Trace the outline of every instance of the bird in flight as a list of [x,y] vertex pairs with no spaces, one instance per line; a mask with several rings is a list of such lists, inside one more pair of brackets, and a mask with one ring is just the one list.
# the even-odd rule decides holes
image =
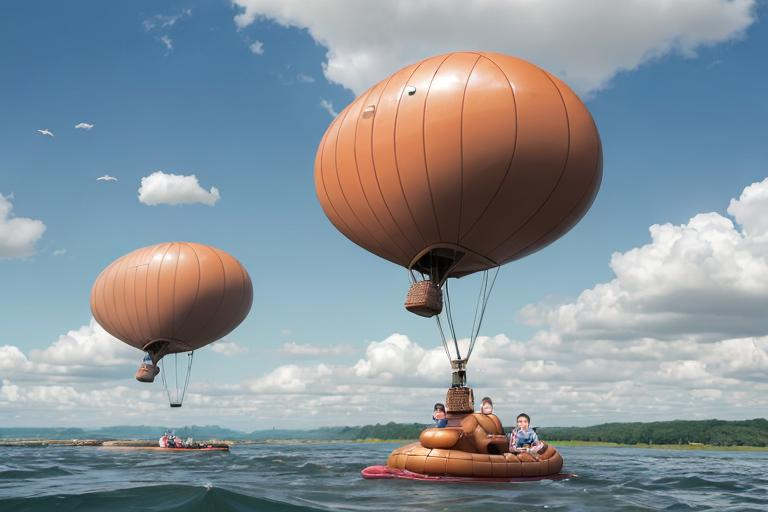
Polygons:
[[97,181],[118,181],[118,179],[117,178],[110,175],[104,175],[102,176],[97,178]]
[[87,131],[91,130],[94,126],[93,124],[85,123],[86,122],[82,122],[75,125],[76,130],[77,129],[83,129]]
[[54,137],[54,134],[46,128],[47,129],[40,130],[38,129],[37,131],[40,135],[45,136]]

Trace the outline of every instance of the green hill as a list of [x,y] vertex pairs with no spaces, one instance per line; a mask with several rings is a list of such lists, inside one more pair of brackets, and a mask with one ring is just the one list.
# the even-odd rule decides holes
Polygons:
[[543,427],[537,430],[541,438],[572,441],[586,441],[609,442],[624,444],[677,444],[700,443],[717,446],[753,446],[764,447],[768,446],[768,419],[758,419],[735,421],[713,420],[689,421],[681,420],[645,423],[610,423],[587,427]]

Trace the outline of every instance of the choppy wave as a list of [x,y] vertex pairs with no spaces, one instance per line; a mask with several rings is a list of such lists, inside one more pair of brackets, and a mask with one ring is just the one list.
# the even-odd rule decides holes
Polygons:
[[15,469],[7,467],[4,469],[0,470],[0,481],[6,480],[46,478],[55,477],[74,474],[73,473],[57,466],[48,466],[50,467],[30,468],[25,468]]
[[232,511],[295,512],[320,510],[315,508],[284,503],[263,498],[254,497],[214,487],[201,487],[181,485],[158,485],[153,486],[71,495],[57,495],[0,500],[0,509],[9,512],[48,512],[52,510],[62,511],[95,512],[111,511],[188,512]]
[[86,447],[52,447],[36,449],[0,448],[0,512],[65,510],[69,511],[296,511],[327,510],[353,512],[404,510],[447,511],[482,510],[486,512],[502,511],[555,510],[621,511],[628,510],[723,510],[764,512],[768,497],[768,452],[678,452],[654,450],[578,447],[562,447],[567,471],[580,475],[569,480],[516,484],[456,485],[401,481],[365,481],[358,472],[367,465],[382,463],[396,444],[340,444],[235,446],[230,453],[204,453],[119,451]]

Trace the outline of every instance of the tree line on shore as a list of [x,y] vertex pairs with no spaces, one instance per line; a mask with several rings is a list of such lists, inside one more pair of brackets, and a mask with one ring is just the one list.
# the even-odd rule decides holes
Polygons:
[[546,427],[538,430],[540,437],[557,440],[611,442],[623,444],[681,444],[698,443],[717,446],[753,446],[764,447],[768,446],[768,419],[756,419],[736,421],[714,420],[682,420],[641,423],[609,423],[587,427]]
[[[0,439],[156,439],[165,431],[174,431],[180,437],[192,436],[198,439],[261,440],[281,440],[352,441],[370,439],[399,440],[416,440],[424,428],[431,426],[420,423],[389,423],[359,426],[325,427],[308,430],[284,430],[278,429],[260,430],[249,433],[216,426],[187,426],[176,428],[152,426],[120,426],[95,429],[69,428],[0,428]],[[698,443],[719,446],[768,446],[768,419],[729,421],[712,419],[692,421],[682,420],[641,423],[609,423],[586,427],[541,427],[536,430],[542,440],[605,442],[625,444],[681,444]]]

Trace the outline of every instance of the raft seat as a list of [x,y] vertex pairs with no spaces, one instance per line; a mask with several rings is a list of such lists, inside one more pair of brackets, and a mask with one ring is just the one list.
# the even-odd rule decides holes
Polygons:
[[478,413],[470,413],[456,419],[458,424],[442,428],[426,428],[420,435],[419,442],[410,444],[394,450],[388,458],[387,466],[394,469],[406,470],[418,474],[434,476],[448,476],[482,478],[506,478],[550,476],[559,473],[563,465],[563,459],[554,447],[544,442],[537,452],[510,453],[501,423],[495,415],[485,415]]

